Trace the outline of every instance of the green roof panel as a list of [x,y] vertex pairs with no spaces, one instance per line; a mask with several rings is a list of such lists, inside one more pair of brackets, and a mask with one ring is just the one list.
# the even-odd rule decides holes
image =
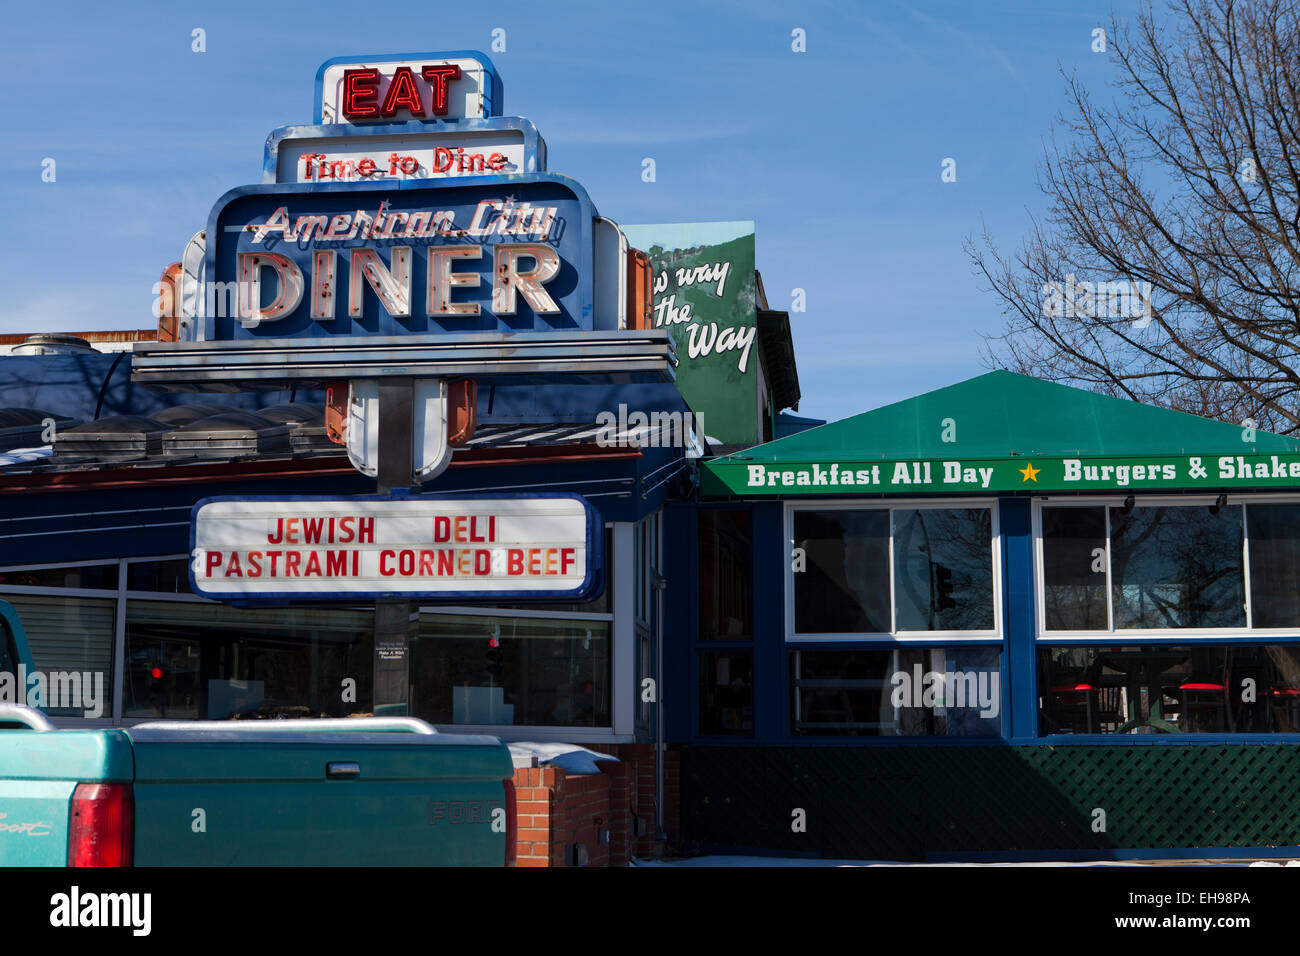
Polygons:
[[1242,427],[1058,384],[999,370],[720,458],[718,462],[810,461],[849,456],[856,460],[936,459],[957,456],[967,459],[1043,456],[1123,457],[1237,453],[1245,447],[1252,453],[1300,453],[1300,439],[1258,431],[1253,446],[1245,446]]
[[705,497],[854,495],[1011,494],[1165,491],[1215,493],[1253,489],[1288,490],[1300,489],[1300,439],[1272,434],[1001,371],[997,371],[703,463],[700,490]]

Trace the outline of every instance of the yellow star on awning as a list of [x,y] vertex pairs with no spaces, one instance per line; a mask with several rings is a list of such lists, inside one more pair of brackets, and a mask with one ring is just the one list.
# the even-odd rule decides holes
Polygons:
[[1037,479],[1036,476],[1042,470],[1033,468],[1032,462],[1028,462],[1025,468],[1019,470],[1024,477],[1022,479],[1022,483],[1026,481],[1033,481],[1036,483]]

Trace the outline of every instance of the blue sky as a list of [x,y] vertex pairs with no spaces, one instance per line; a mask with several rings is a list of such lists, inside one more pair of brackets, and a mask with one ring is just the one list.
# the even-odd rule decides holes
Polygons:
[[[1109,56],[1091,52],[1092,30],[1109,20],[1110,3],[1099,0],[1036,2],[766,2],[391,4],[315,0],[309,3],[7,3],[0,15],[0,49],[7,67],[0,107],[5,230],[0,233],[1,332],[150,327],[151,287],[228,188],[260,181],[263,142],[273,127],[312,121],[313,75],[322,60],[337,55],[490,48],[494,28],[505,29],[506,52],[489,52],[505,81],[505,114],[530,117],[548,143],[550,169],[581,181],[604,216],[626,223],[753,219],[759,265],[772,308],[789,308],[793,288],[806,289],[807,311],[791,315],[804,399],[799,413],[832,420],[981,373],[980,334],[1001,329],[1000,304],[973,274],[961,241],[985,227],[1011,252],[1043,201],[1034,174],[1054,118],[1065,105],[1060,67],[1078,72],[1098,92],[1113,74]],[[191,52],[191,30],[206,30],[206,53]],[[941,182],[943,159],[956,159],[957,182]],[[56,160],[56,182],[41,182],[42,159]],[[657,181],[640,179],[644,157],[656,159]],[[806,30],[806,53],[791,51],[794,28]]]

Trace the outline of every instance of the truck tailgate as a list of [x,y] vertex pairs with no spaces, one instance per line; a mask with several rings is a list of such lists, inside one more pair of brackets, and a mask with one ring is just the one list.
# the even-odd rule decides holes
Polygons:
[[505,806],[504,781],[514,773],[507,749],[494,737],[430,734],[269,731],[251,735],[219,731],[129,729],[135,752],[135,865],[502,865],[505,855],[504,814],[492,811]]
[[6,730],[0,734],[0,866],[66,866],[68,861],[68,829],[71,797],[79,782],[130,782],[133,776],[131,743],[123,731],[60,731],[55,734],[23,730]]

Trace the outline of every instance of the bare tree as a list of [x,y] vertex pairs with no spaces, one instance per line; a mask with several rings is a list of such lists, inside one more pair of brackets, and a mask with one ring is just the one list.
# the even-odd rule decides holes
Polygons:
[[1263,428],[1284,433],[1300,432],[1300,292],[1296,285],[1300,243],[1300,24],[1295,0],[1177,0],[1163,17],[1147,5],[1131,24],[1113,21],[1106,43],[1119,73],[1112,101],[1098,104],[1073,74],[1066,77],[1069,103],[1044,157],[1038,184],[1051,201],[1046,216],[1035,220],[1016,257],[1002,257],[987,234],[967,242],[967,253],[1004,304],[1004,333],[986,338],[986,360],[1000,367],[1233,422],[1251,417]]

